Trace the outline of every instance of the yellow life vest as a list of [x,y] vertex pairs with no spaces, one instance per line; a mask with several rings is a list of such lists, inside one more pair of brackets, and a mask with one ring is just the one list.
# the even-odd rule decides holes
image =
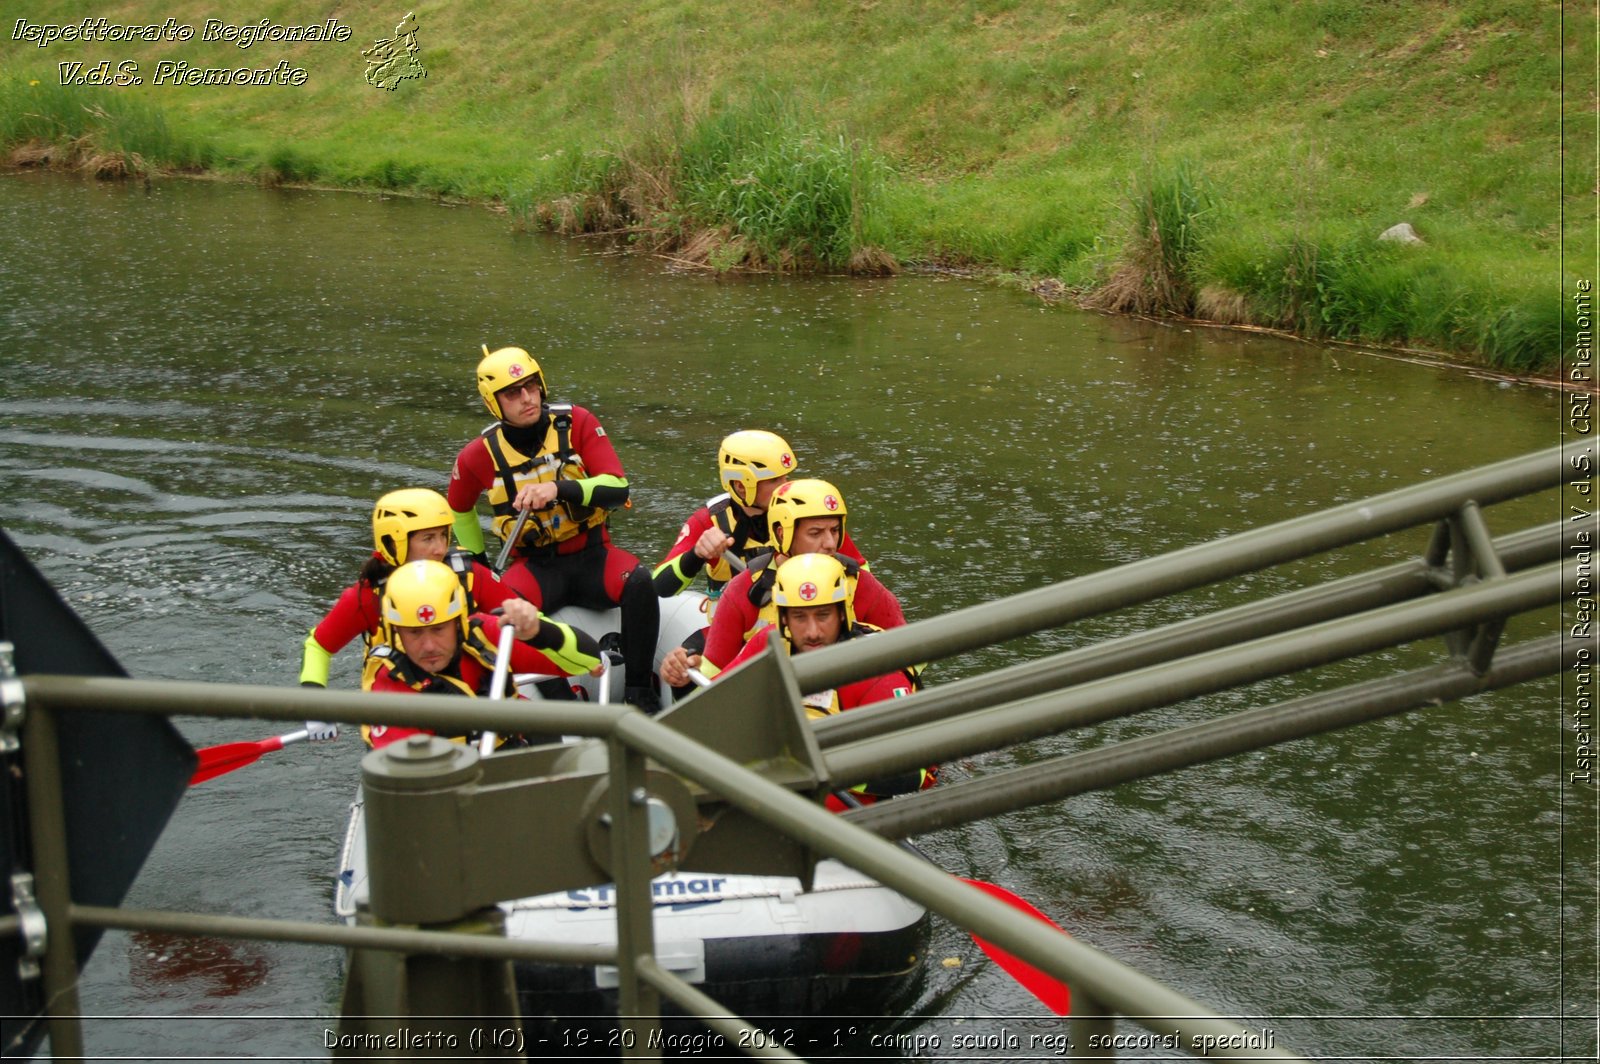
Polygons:
[[707,501],[706,506],[713,526],[736,541],[734,546],[726,553],[704,567],[707,583],[706,613],[708,620],[714,616],[715,603],[736,573],[727,560],[727,553],[731,553],[747,564],[760,555],[771,551],[764,514],[748,521],[750,527],[741,530],[731,497],[725,493]]
[[[423,673],[399,648],[379,641],[368,650],[367,661],[363,671],[363,690],[371,690],[375,677],[380,670],[388,672],[392,677],[413,690],[444,694],[463,694],[474,698],[479,694],[458,677],[448,675]],[[492,675],[495,665],[497,648],[488,638],[478,618],[470,617],[467,623],[467,633],[460,649],[460,656],[472,658]],[[445,681],[452,689],[429,688],[429,681]],[[508,690],[507,695],[515,697],[515,690]]]
[[[471,555],[461,550],[450,550],[442,561],[453,570],[460,582],[469,614],[477,612],[479,608],[474,593],[475,574]],[[372,653],[377,647],[382,646],[382,623],[378,627],[363,634],[365,645],[361,686],[363,690],[370,690],[376,672],[384,663],[384,656]],[[383,580],[373,588],[380,601],[383,593]]]
[[[550,404],[546,435],[537,454],[527,455],[516,450],[506,438],[499,422],[491,426],[481,434],[499,476],[487,494],[494,514],[492,528],[503,541],[510,536],[519,515],[512,505],[517,492],[527,484],[586,478],[587,472],[580,456],[570,447],[571,404]],[[521,552],[526,548],[551,546],[607,522],[610,510],[557,500],[547,509],[530,512],[514,551]]]
[[[440,674],[425,674],[398,648],[379,642],[369,648],[363,669],[362,690],[371,690],[378,672],[384,671],[412,690],[437,694],[453,694],[475,697],[479,694],[458,677]],[[481,622],[469,617],[467,636],[461,647],[462,656],[471,656],[492,675],[497,651],[482,630]],[[364,742],[371,747],[370,724],[361,724],[361,732]],[[475,736],[447,736],[453,742],[466,743]],[[448,686],[429,685],[429,681],[441,681]],[[507,737],[498,737],[497,746],[505,742]],[[515,698],[514,686],[507,694]],[[508,688],[513,684],[508,674]]]

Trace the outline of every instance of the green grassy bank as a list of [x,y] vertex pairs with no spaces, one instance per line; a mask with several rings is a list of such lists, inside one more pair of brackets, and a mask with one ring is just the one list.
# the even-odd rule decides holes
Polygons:
[[[1575,323],[1571,292],[1595,271],[1594,14],[1583,6],[1501,0],[1393,4],[1384,0],[1083,0],[1072,4],[874,0],[731,4],[677,0],[545,0],[537,5],[421,0],[415,4],[263,2],[241,17],[189,0],[159,5],[163,40],[44,40],[51,27],[82,27],[82,4],[32,0],[5,20],[0,135],[13,163],[76,166],[104,175],[155,168],[206,170],[263,181],[402,190],[502,203],[516,225],[628,230],[641,245],[712,267],[881,270],[918,262],[983,268],[1108,309],[1276,327],[1314,337],[1431,348],[1523,373],[1553,370]],[[394,35],[407,10],[415,11],[415,57],[427,74],[375,88],[361,50]],[[204,40],[209,18],[250,29],[333,24],[348,40]],[[265,69],[276,84],[205,84],[200,70]],[[109,26],[152,23],[153,6],[97,4]],[[1424,242],[1405,246],[1375,239],[1396,222],[1409,222]],[[123,85],[64,84],[102,64]]]

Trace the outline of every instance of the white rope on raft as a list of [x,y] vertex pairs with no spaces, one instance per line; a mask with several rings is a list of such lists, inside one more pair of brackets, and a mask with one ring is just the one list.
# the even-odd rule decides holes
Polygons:
[[[656,905],[687,902],[714,902],[776,898],[788,902],[803,893],[818,894],[847,890],[874,889],[887,889],[880,882],[864,877],[860,879],[815,885],[810,892],[802,892],[797,887],[753,887],[700,894],[674,894],[658,896]],[[565,894],[553,894],[521,899],[505,903],[501,907],[509,911],[529,911],[585,909],[609,909],[615,907],[615,901],[571,897]]]

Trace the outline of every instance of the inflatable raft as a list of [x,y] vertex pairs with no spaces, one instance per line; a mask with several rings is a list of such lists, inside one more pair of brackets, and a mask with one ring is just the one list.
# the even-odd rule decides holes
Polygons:
[[[660,632],[651,668],[658,671],[664,657],[693,633],[708,624],[708,598],[699,592],[685,592],[670,598],[660,599]],[[553,619],[570,624],[594,636],[603,647],[614,648],[618,645],[620,609],[600,611],[568,606],[550,615]],[[602,679],[587,676],[573,678],[572,684],[587,700],[614,703],[623,701],[623,679],[621,667],[610,669]],[[666,707],[671,701],[671,689],[662,689],[661,704]],[[525,693],[533,694],[522,684]],[[620,655],[615,659],[620,667]]]
[[[655,954],[662,965],[740,1015],[766,1026],[779,1022],[795,1026],[810,1017],[898,1016],[917,993],[928,936],[928,915],[920,905],[836,861],[820,861],[811,891],[791,877],[686,872],[660,876],[653,881]],[[519,961],[514,964],[521,1012],[526,1021],[603,1027],[616,1016],[618,975],[615,966],[576,966]],[[607,883],[501,903],[507,937],[549,943],[616,945],[615,890]],[[345,921],[354,922],[367,903],[368,887],[363,804],[355,801],[340,863],[335,911]]]
[[[795,877],[681,872],[653,880],[655,949],[660,963],[738,1014],[775,1030],[797,1030],[816,1018],[891,1017],[900,1015],[919,989],[929,921],[923,907],[836,861],[823,860],[808,892]],[[605,1030],[617,1014],[616,968],[517,962],[515,968],[522,1015],[531,1023]],[[616,942],[615,896],[610,884],[596,884],[585,888],[501,902],[508,937],[540,942],[612,945]],[[355,801],[340,858],[335,908],[338,917],[354,923],[367,904],[369,883],[363,803]],[[662,600],[662,624],[656,662],[703,623],[704,595],[686,594]],[[553,616],[584,628],[604,642],[617,624],[617,610],[603,613],[568,608]],[[581,698],[621,702],[621,668],[612,668],[602,679],[583,678]]]

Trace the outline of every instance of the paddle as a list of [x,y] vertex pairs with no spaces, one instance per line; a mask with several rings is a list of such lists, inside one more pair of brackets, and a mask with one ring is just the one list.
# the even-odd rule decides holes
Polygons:
[[601,664],[598,676],[598,704],[607,706],[610,702],[610,695],[611,673],[613,666],[613,651],[601,651]]
[[[970,936],[983,952],[1056,1015],[1066,1016],[1070,1009],[1070,991],[1067,985],[970,931]],[[956,877],[1059,931],[1063,930],[1052,919],[1023,898],[996,884],[964,877]],[[863,808],[863,803],[848,790],[834,791],[834,796],[850,808]],[[908,840],[900,840],[899,844],[909,852],[937,868],[935,862]],[[697,669],[689,669],[689,677],[698,686],[708,686],[712,681]]]
[[[973,933],[972,938],[982,951],[1055,1014],[1059,1016],[1067,1015],[1070,1009],[1070,991],[1067,985]],[[1063,930],[1049,917],[1024,899],[996,884],[958,876],[964,882],[983,891],[1059,931]]]
[[305,728],[281,736],[250,742],[237,742],[207,747],[197,751],[198,765],[189,782],[191,786],[250,764],[266,753],[281,749],[287,745],[308,739],[309,733]]
[[518,540],[530,515],[530,510],[525,509],[520,512],[511,532],[505,541],[501,551],[496,560],[494,570],[497,574],[504,573],[511,551]]
[[[976,945],[1000,967],[1058,1016],[1067,1015],[1070,1009],[1070,991],[1067,985],[976,934],[968,932]],[[955,877],[1059,931],[1063,931],[1051,918],[1020,896],[994,883],[963,877]],[[835,791],[835,797],[852,808],[863,808],[863,803],[848,791]],[[933,865],[931,858],[908,840],[900,840],[900,845],[909,852]]]
[[[515,626],[503,619],[496,654],[496,658],[489,696],[490,702],[502,699],[510,664],[511,646],[515,632]],[[479,754],[484,757],[489,756],[495,748],[497,738],[496,733],[491,730],[485,730],[481,735],[479,741]],[[514,535],[508,543],[516,541]]]

